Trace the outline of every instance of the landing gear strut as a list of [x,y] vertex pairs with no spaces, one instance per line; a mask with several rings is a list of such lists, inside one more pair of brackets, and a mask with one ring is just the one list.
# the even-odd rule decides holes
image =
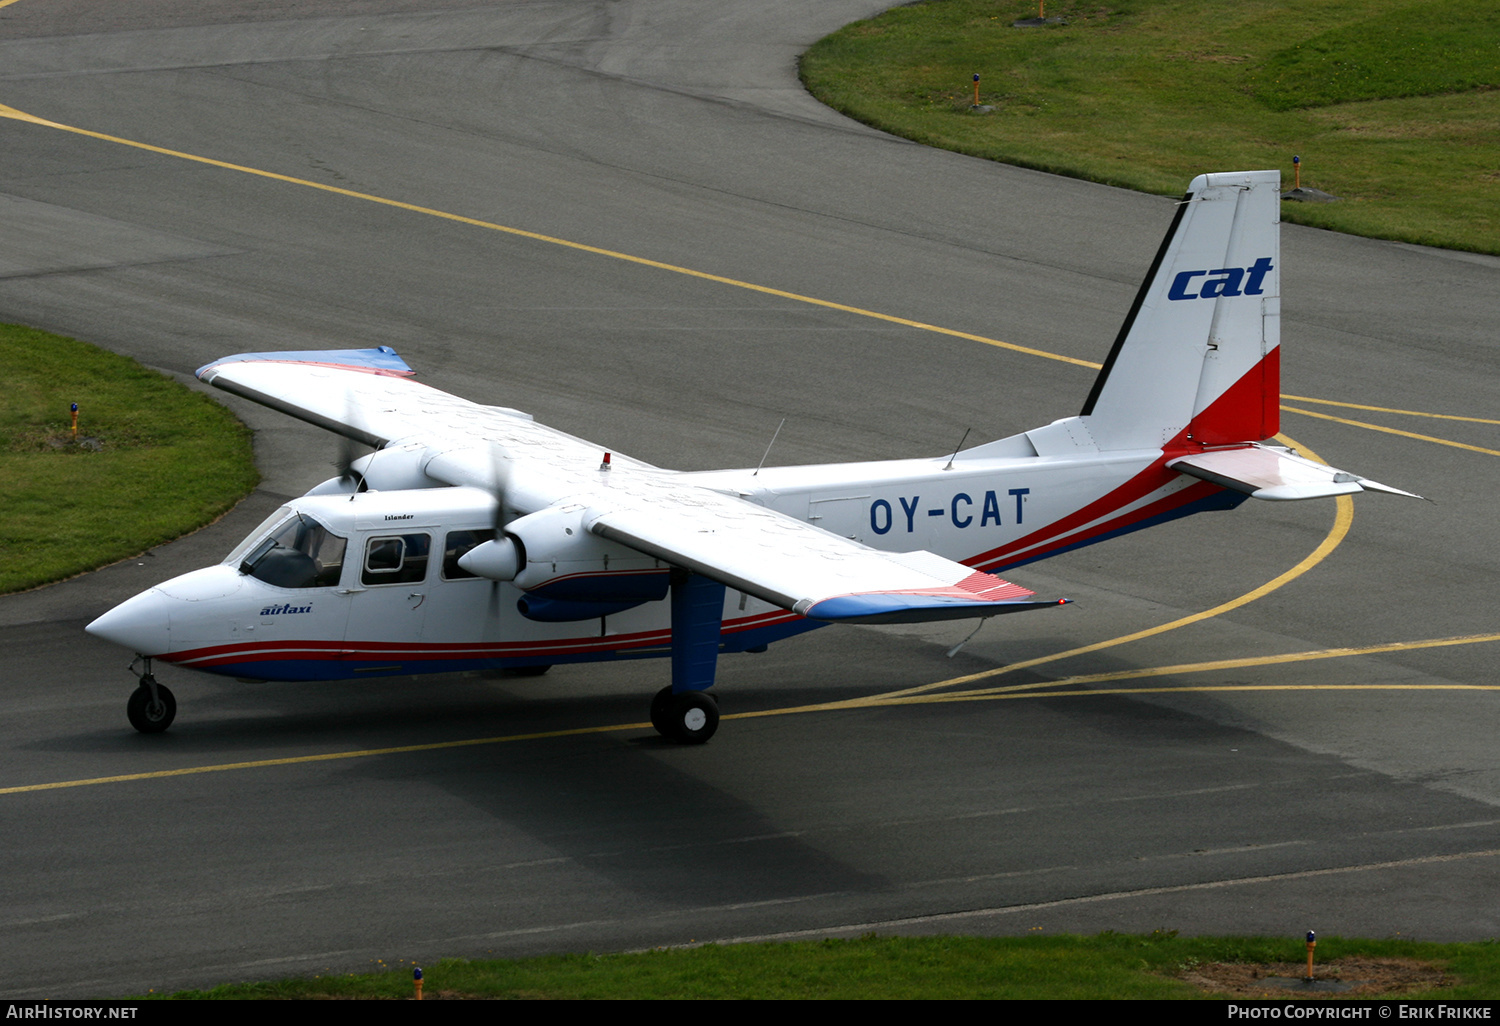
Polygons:
[[[174,720],[176,709],[175,699],[170,690],[156,681],[151,671],[151,659],[144,656],[144,670],[139,673],[139,685],[127,701],[127,715],[132,727],[143,733],[158,733],[166,730]],[[132,663],[131,670],[135,671],[136,664]]]
[[654,695],[650,708],[652,725],[667,739],[684,744],[701,744],[713,737],[720,719],[717,703],[706,691],[713,685],[719,648],[725,588],[723,584],[677,568],[671,576],[672,676],[673,684]]

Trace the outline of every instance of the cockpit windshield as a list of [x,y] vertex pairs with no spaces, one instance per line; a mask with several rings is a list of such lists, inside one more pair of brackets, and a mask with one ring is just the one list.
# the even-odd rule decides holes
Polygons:
[[304,513],[299,512],[251,547],[248,554],[239,565],[240,572],[277,587],[297,589],[335,586],[339,583],[347,540],[330,532],[321,524]]

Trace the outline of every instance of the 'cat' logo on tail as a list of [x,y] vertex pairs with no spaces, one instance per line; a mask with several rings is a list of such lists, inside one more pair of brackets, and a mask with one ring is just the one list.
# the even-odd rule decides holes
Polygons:
[[[1168,299],[1174,301],[1206,298],[1235,297],[1243,295],[1256,296],[1264,294],[1263,283],[1266,276],[1273,268],[1272,258],[1260,257],[1247,268],[1227,268],[1184,271],[1177,274],[1168,293]],[[1193,283],[1201,286],[1197,293],[1191,293],[1187,290]],[[1193,280],[1206,275],[1214,275],[1199,284]]]

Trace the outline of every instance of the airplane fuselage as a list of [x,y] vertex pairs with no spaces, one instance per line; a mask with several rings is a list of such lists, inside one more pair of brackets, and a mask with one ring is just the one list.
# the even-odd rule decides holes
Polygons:
[[[558,570],[530,593],[516,583],[479,578],[457,566],[457,558],[494,534],[494,498],[470,486],[301,496],[280,509],[218,564],[162,583],[107,614],[91,629],[147,655],[200,671],[255,680],[318,680],[544,666],[563,663],[666,656],[672,648],[665,563],[600,541],[592,557]],[[876,549],[897,552],[925,549],[989,572],[1208,508],[1228,508],[1244,496],[1164,469],[1161,450],[1040,456],[1023,435],[957,457],[674,475],[711,491],[732,494]],[[731,587],[723,599],[720,652],[750,651],[822,625]],[[302,524],[321,528],[322,551],[291,552]],[[599,605],[576,598],[616,598],[621,585],[632,581],[652,598]],[[286,555],[316,568],[301,575],[269,564]],[[651,468],[618,467],[610,474],[671,474]],[[1014,450],[1029,446],[1033,455],[992,456],[996,445]],[[259,563],[252,559],[276,537]]]

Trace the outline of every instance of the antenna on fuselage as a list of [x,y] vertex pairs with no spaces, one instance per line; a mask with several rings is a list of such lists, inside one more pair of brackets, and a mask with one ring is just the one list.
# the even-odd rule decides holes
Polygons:
[[785,417],[783,417],[765,451],[761,460],[752,476],[758,476],[759,471],[763,466],[781,430],[785,423]]
[[965,432],[949,460],[943,469],[945,471],[953,469],[953,463],[972,429],[968,428]]

